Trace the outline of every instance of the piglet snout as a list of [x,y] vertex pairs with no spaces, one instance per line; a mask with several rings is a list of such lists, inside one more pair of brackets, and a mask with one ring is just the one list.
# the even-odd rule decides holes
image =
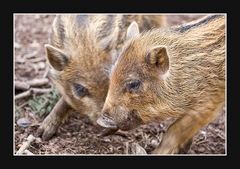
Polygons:
[[107,128],[116,129],[118,128],[116,123],[111,117],[106,114],[108,113],[103,113],[97,120],[97,124],[98,124],[103,127]]

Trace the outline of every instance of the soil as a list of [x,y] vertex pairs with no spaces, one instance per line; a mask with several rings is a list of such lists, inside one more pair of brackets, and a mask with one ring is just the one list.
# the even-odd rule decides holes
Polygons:
[[[112,135],[105,136],[101,136],[102,129],[92,124],[88,117],[83,116],[76,113],[67,120],[58,130],[54,137],[48,141],[43,141],[39,138],[35,139],[27,149],[33,154],[109,154],[149,154],[158,146],[164,133],[172,120],[161,123],[152,123],[144,125],[127,132],[120,131]],[[48,41],[48,36],[50,32],[52,22],[55,16],[53,15],[15,15],[15,31],[14,51],[15,72],[14,81],[27,82],[34,79],[40,79],[46,77],[48,67],[46,63],[44,46]],[[35,134],[37,129],[43,120],[51,110],[59,97],[57,93],[38,94],[32,94],[28,97],[23,98],[15,101],[15,110],[14,115],[15,119],[14,130],[14,141],[15,153],[22,146],[30,134]],[[187,154],[226,154],[226,135],[225,131],[226,121],[226,114],[224,108],[218,118],[214,121],[200,130],[200,132],[193,138],[193,142],[189,149],[183,152]],[[170,15],[166,17],[169,25],[181,24],[201,17],[201,15]],[[40,89],[55,89],[50,82],[39,86]],[[48,108],[42,99],[49,100],[50,97],[56,100],[53,102],[48,102]],[[25,91],[15,89],[15,96]],[[38,103],[44,107],[39,108]]]

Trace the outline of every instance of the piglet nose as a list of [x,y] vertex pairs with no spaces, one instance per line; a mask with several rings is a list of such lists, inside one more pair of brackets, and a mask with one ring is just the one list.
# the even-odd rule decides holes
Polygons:
[[97,119],[97,123],[101,126],[107,128],[116,129],[118,128],[116,122],[107,114],[109,113],[104,112],[106,113],[104,113]]

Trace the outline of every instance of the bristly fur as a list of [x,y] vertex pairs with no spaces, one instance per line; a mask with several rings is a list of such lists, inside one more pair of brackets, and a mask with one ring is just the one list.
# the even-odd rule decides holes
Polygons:
[[[126,112],[131,112],[133,109],[138,111],[143,121],[147,122],[159,119],[162,120],[168,117],[176,117],[178,119],[169,129],[156,153],[176,153],[202,127],[212,121],[220,111],[225,102],[225,15],[210,15],[199,20],[186,24],[169,28],[154,29],[138,35],[124,45],[123,51],[120,55],[113,69],[107,98],[106,99],[103,112],[108,112],[115,121],[121,123],[127,118]],[[160,74],[160,69],[146,63],[146,56],[149,50],[157,46],[166,46],[169,63],[169,69],[165,75]],[[141,90],[137,94],[124,93],[123,91],[125,81],[132,78],[141,80],[142,84]]]
[[[140,25],[142,30],[152,27],[157,27],[165,25],[165,20],[163,16],[123,15],[57,15],[53,23],[49,42],[51,50],[46,49],[48,55],[47,58],[52,68],[49,72],[53,82],[62,95],[65,101],[75,110],[80,113],[88,115],[94,123],[99,114],[104,103],[108,88],[109,82],[108,72],[106,72],[106,68],[110,68],[116,59],[118,53],[121,49],[122,45],[125,40],[125,37],[128,25],[135,20]],[[50,119],[44,121],[42,125],[46,134],[50,123],[57,125],[51,125],[53,129],[50,134],[54,132],[62,119],[53,114]],[[75,94],[73,84],[78,84],[85,87],[88,91],[88,95],[78,98]],[[55,56],[56,51],[61,51],[61,55]],[[55,64],[55,69],[53,63],[59,61],[64,62],[59,64]],[[64,59],[58,58],[64,55]]]

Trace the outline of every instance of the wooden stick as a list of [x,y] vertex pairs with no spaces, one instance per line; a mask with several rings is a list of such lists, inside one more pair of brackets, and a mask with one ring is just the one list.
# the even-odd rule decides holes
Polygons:
[[31,95],[32,93],[36,94],[40,94],[47,93],[52,91],[52,88],[43,89],[41,88],[30,88],[29,90],[15,96],[15,100],[27,97]]
[[30,87],[30,85],[24,82],[16,81],[15,84],[15,89],[24,90],[28,90]]
[[16,111],[20,109],[28,104],[27,100],[26,102],[25,102],[21,105],[17,107],[16,106]]
[[23,144],[19,149],[16,154],[23,154],[24,151],[30,146],[31,142],[33,142],[36,138],[31,134],[27,137],[27,141],[23,143]]
[[44,73],[43,78],[46,78],[48,76],[49,68],[50,67],[47,67],[45,72]]
[[37,86],[41,86],[46,84],[50,81],[46,78],[42,78],[44,79],[34,79],[28,82],[28,86],[29,85],[33,87],[34,85],[34,87]]
[[14,100],[15,98],[15,100],[27,97],[31,95],[31,90],[27,90],[29,91],[26,91],[15,96]]
[[25,58],[29,59],[35,57],[36,57],[36,56],[38,52],[39,51],[34,51],[34,52],[24,55]]
[[126,144],[126,147],[124,151],[125,154],[129,154],[129,143],[128,142],[124,143]]
[[34,155],[32,152],[26,149],[25,151],[24,149],[24,154],[29,155]]
[[41,88],[31,88],[31,91],[35,94],[40,94],[47,93],[53,90],[52,89],[52,88],[43,89]]
[[38,57],[40,58],[30,59],[28,60],[31,61],[33,63],[44,61],[46,61],[46,59],[41,57]]

